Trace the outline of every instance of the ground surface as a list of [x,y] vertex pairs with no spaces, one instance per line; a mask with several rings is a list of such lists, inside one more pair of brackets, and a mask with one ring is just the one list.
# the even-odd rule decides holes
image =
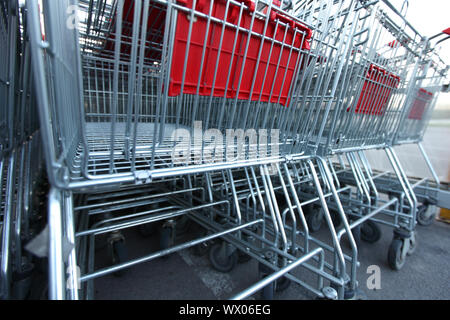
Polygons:
[[[257,281],[257,265],[255,261],[239,264],[230,274],[224,274],[214,271],[211,267],[207,257],[197,257],[188,249],[170,256],[139,265],[128,270],[125,275],[119,278],[111,275],[95,280],[95,299],[224,299],[228,298]],[[413,255],[409,256],[403,269],[399,271],[392,271],[387,264],[387,250],[392,239],[392,230],[383,226],[383,236],[377,243],[373,244],[362,243],[360,247],[358,276],[359,286],[369,299],[450,299],[450,225],[436,221],[430,227],[417,226],[419,245]],[[127,239],[130,256],[138,256],[143,253],[156,249],[158,245],[157,236],[144,239],[135,232],[128,232]],[[366,284],[369,276],[366,268],[371,265],[376,265],[380,267],[381,273],[381,290],[368,290]],[[310,299],[314,297],[298,286],[291,286],[285,291],[275,296],[276,299]],[[99,251],[99,260],[106,258]],[[319,234],[325,231],[321,230]]]

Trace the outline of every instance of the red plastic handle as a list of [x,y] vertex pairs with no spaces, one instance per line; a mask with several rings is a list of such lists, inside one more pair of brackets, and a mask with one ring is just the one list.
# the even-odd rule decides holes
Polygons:
[[254,12],[256,8],[255,2],[252,0],[236,0],[239,2],[243,3],[248,7],[249,11]]
[[446,34],[450,35],[450,28],[448,28],[442,31],[442,32]]
[[[290,25],[292,28],[296,28],[306,33],[305,39],[307,40],[311,39],[312,35],[312,30],[300,23],[295,21],[288,17],[278,12],[275,12],[275,16],[274,14],[275,19],[278,19],[283,22]],[[272,19],[272,14],[271,17]]]

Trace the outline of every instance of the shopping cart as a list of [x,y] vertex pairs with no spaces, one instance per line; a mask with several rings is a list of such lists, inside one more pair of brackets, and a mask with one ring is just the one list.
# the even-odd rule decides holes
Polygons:
[[[399,58],[411,61],[409,79],[397,91],[386,106],[388,111],[391,105],[398,107],[381,133],[380,146],[372,145],[356,148],[356,152],[346,153],[347,165],[339,158],[338,172],[341,182],[354,184],[366,200],[366,205],[370,207],[380,203],[380,194],[386,194],[389,199],[398,198],[398,204],[389,207],[382,211],[383,215],[390,216],[388,223],[386,219],[372,219],[364,224],[360,232],[362,239],[369,242],[375,242],[380,238],[381,234],[380,230],[374,222],[391,225],[395,227],[393,240],[389,249],[388,256],[389,265],[396,270],[400,269],[405,261],[406,254],[411,254],[416,248],[416,235],[414,230],[416,219],[421,223],[432,222],[432,215],[427,215],[429,201],[436,202],[438,192],[434,189],[433,197],[426,196],[422,190],[430,189],[427,179],[411,179],[407,177],[392,147],[399,144],[421,141],[437,95],[446,76],[447,68],[442,62],[434,51],[430,49],[428,41],[422,37],[405,21],[401,24],[406,27],[397,36],[396,40],[389,42],[387,50],[403,47],[402,53]],[[363,149],[379,148],[385,150],[395,174],[373,171],[363,151]],[[371,96],[373,89],[367,81],[373,77],[369,70],[362,89],[366,97],[375,101],[370,105],[375,107],[371,113],[379,116],[377,100]],[[367,108],[360,97],[354,111],[367,112]],[[387,102],[385,94],[374,93],[383,104]],[[440,195],[440,205],[446,206],[445,201],[446,195],[444,190]],[[428,164],[431,165],[421,145],[418,145]],[[389,26],[395,30],[399,30],[398,26]],[[385,90],[392,95],[391,87]],[[414,36],[407,36],[409,31]],[[379,124],[379,128],[383,128],[383,124]],[[434,170],[430,167],[434,175]]]
[[[445,185],[441,185],[441,183],[422,144],[423,138],[440,92],[443,90],[443,82],[447,78],[448,68],[433,49],[436,48],[437,44],[447,39],[449,31],[446,29],[441,33],[430,38],[430,51],[423,60],[422,70],[422,75],[417,78],[416,88],[413,94],[414,99],[409,100],[409,111],[404,117],[400,125],[394,141],[393,145],[416,144],[432,176],[434,181],[430,181],[427,179],[410,179],[419,202],[417,220],[422,225],[428,225],[433,222],[437,211],[436,205],[440,207],[448,207],[447,200],[448,196]],[[443,35],[447,36],[437,41],[436,44],[431,45],[431,41]]]
[[[344,298],[348,280],[346,263],[350,262],[353,278],[356,274],[357,250],[344,214],[340,216],[351,241],[353,253],[349,256],[343,253],[327,208],[326,198],[332,199],[340,206],[339,196],[327,167],[320,159],[304,153],[306,140],[295,119],[314,119],[300,116],[306,104],[335,100],[336,80],[342,73],[354,26],[365,19],[360,13],[366,5],[352,1],[311,1],[295,4],[296,17],[283,9],[277,1],[118,1],[80,1],[79,12],[80,24],[69,26],[67,8],[76,1],[45,2],[42,14],[45,31],[41,28],[39,8],[34,0],[26,3],[34,73],[48,175],[53,188],[49,195],[49,230],[51,240],[49,250],[50,298],[68,298],[92,297],[93,279],[106,274],[115,273],[134,265],[218,238],[226,240],[211,247],[210,260],[217,269],[227,270],[235,264],[236,252],[240,251],[260,261],[260,274],[276,272],[247,291],[240,298],[262,289],[270,296],[282,276],[304,286],[318,296]],[[266,151],[254,157],[250,150],[256,143],[248,136],[242,157],[228,155],[239,147],[216,142],[214,162],[205,155],[206,143],[197,141],[196,133],[209,130],[252,129],[269,138],[257,145]],[[161,251],[143,257],[129,260],[125,258],[122,230],[161,221]],[[314,250],[308,243],[312,242],[301,207],[315,202],[322,206],[327,218],[331,244],[314,241],[320,246]],[[174,234],[183,215],[206,228],[211,234],[181,244],[176,243]],[[114,266],[94,271],[95,237],[106,233]],[[287,272],[300,265],[313,273],[318,281],[312,285]],[[188,161],[173,162],[173,148],[187,147]],[[296,194],[301,184],[315,192],[300,200]],[[63,258],[62,245],[69,242],[77,248]],[[305,242],[300,248],[297,243],[299,224]],[[280,129],[279,141],[266,132],[272,129]],[[324,261],[324,251],[332,251],[333,263]],[[80,285],[76,282],[78,262],[81,269]],[[70,284],[66,293],[65,263]],[[324,278],[336,288],[325,286]],[[108,200],[103,203],[98,191]],[[279,207],[282,203],[287,209],[282,212]]]
[[[434,179],[434,182],[424,178],[415,178],[407,177],[418,201],[417,214],[417,222],[422,225],[430,225],[434,219],[436,211],[436,204],[441,207],[449,206],[445,200],[449,197],[445,190],[446,186],[441,184],[433,167],[421,143],[440,91],[442,90],[444,81],[447,77],[448,67],[439,57],[436,50],[436,44],[432,45],[431,40],[436,38],[440,35],[446,35],[445,31],[430,38],[425,51],[419,62],[419,68],[406,101],[405,102],[405,110],[392,141],[392,146],[416,143]],[[382,174],[378,173],[378,178],[374,180],[379,190],[383,190],[391,196],[395,193],[401,194],[401,187],[386,173]],[[436,42],[439,43],[447,38],[444,38]]]
[[[321,124],[316,132],[310,130],[310,148],[318,154],[327,157],[336,157],[335,168],[331,168],[336,180],[336,184],[349,184],[355,186],[357,192],[341,195],[342,202],[346,204],[345,208],[357,237],[370,242],[378,241],[381,234],[376,222],[389,225],[394,227],[394,238],[389,249],[388,260],[391,267],[397,270],[403,266],[408,248],[411,254],[416,244],[414,231],[416,220],[417,199],[413,189],[392,148],[398,129],[403,130],[404,118],[410,116],[411,98],[418,90],[417,83],[423,71],[421,67],[429,49],[427,42],[388,1],[383,1],[365,12],[369,17],[366,24],[361,23],[353,34],[355,39],[348,53],[350,63],[343,70],[342,76],[333,80],[340,83],[336,101],[330,101],[318,117]],[[379,183],[381,175],[375,176],[363,152],[363,150],[380,149],[385,150],[395,174],[390,177],[391,190]],[[322,213],[318,211],[312,220],[320,224],[320,217]],[[381,198],[381,193],[388,193],[389,199]],[[384,219],[374,218],[379,214],[388,218]],[[398,203],[389,203],[397,197]],[[413,116],[418,116],[417,106]],[[391,192],[395,184],[395,195]],[[436,81],[443,81],[441,77]]]
[[[248,256],[257,260],[260,281],[235,297],[241,299],[261,290],[267,299],[293,281],[320,298],[352,298],[357,290],[357,246],[354,235],[361,225],[375,220],[375,215],[383,213],[395,220],[389,225],[414,230],[416,203],[413,192],[389,146],[405,114],[424,47],[421,37],[389,4],[363,1],[297,1],[288,6],[277,1],[215,0],[150,1],[108,0],[87,1],[61,0],[46,3],[40,9],[35,1],[27,1],[27,32],[30,39],[32,66],[47,172],[52,188],[49,194],[49,298],[94,298],[94,279],[112,273],[120,275],[128,268],[191,247],[201,252],[208,245],[211,264],[217,271],[226,272]],[[363,149],[386,148],[403,195],[386,200],[380,199],[364,158],[356,159]],[[124,233],[137,227],[143,235],[152,233],[156,224],[159,228],[159,250],[140,257],[128,258]],[[324,242],[311,235],[311,213],[316,209],[327,224],[327,238]],[[207,232],[183,242],[177,236],[187,225],[191,220]],[[95,251],[103,242],[110,252],[111,263],[98,268]],[[335,166],[331,160],[335,154],[346,156],[351,168]],[[350,253],[343,252],[341,240],[345,234],[349,239]],[[299,267],[310,276],[299,275],[292,270]],[[408,211],[402,212],[405,197]],[[409,232],[404,238],[412,242]]]
[[[308,51],[308,40],[311,36],[310,28],[293,18],[291,26],[285,22],[289,18],[274,6],[270,15],[248,9],[243,2],[219,2],[212,7],[209,2],[195,4],[198,8],[191,10],[193,2],[169,3],[151,1],[147,3],[127,1],[102,2],[98,4],[102,11],[98,12],[97,7],[81,2],[82,15],[87,16],[86,26],[81,27],[80,40],[76,39],[70,29],[64,34],[52,35],[50,29],[47,36],[58,46],[66,41],[71,43],[58,49],[66,63],[74,72],[70,82],[57,80],[67,76],[62,72],[56,75],[53,84],[60,92],[65,90],[78,93],[73,98],[55,95],[55,102],[45,95],[48,116],[58,122],[67,120],[57,118],[56,105],[66,105],[71,120],[60,128],[47,129],[49,141],[59,136],[66,137],[60,145],[47,151],[55,163],[63,161],[70,170],[64,174],[73,179],[79,176],[92,180],[129,176],[130,181],[136,178],[135,171],[167,167],[171,160],[171,148],[176,142],[175,129],[190,129],[193,136],[195,121],[202,121],[204,132],[209,128],[223,129],[252,128],[272,129],[274,119],[283,119],[288,109],[290,91],[294,91],[294,78]],[[68,181],[62,181],[63,172],[53,167],[52,180],[67,188]],[[49,57],[49,64],[55,67],[63,63],[56,57]],[[44,61],[37,61],[40,74],[45,74]],[[80,56],[68,56],[73,51],[80,52]],[[140,18],[141,8],[145,8],[145,17]],[[44,82],[41,92],[49,90]],[[253,33],[240,32],[251,28]],[[35,37],[42,37],[36,28]],[[59,23],[50,19],[49,23]],[[121,37],[115,41],[118,33]]]
[[0,295],[2,299],[23,299],[27,297],[30,289],[35,259],[24,249],[24,245],[29,241],[39,226],[33,220],[34,210],[38,209],[37,202],[37,184],[39,175],[43,168],[43,160],[40,151],[39,122],[37,118],[36,104],[34,103],[30,62],[31,58],[28,43],[24,36],[23,24],[26,20],[23,9],[19,8],[17,1],[3,1],[0,5],[2,16],[0,27],[1,42],[4,46],[0,52],[1,57],[0,84],[0,95],[3,102],[0,108],[0,207],[1,260]]

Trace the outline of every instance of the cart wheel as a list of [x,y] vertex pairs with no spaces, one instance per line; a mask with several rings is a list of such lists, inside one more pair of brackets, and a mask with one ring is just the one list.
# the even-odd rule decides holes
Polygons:
[[[114,265],[122,263],[126,261],[127,259],[127,252],[125,244],[125,241],[121,240],[117,240],[112,243],[112,264]],[[120,277],[124,275],[126,271],[127,270],[123,269],[113,273],[114,276]]]
[[416,231],[413,231],[410,238],[408,239],[409,243],[409,249],[407,253],[407,255],[412,255],[415,251],[417,247],[417,240]]
[[315,297],[315,300],[337,300],[338,294],[337,295],[337,290],[333,287],[324,287],[322,290],[322,292],[324,296],[322,297],[319,296]]
[[220,272],[225,273],[229,272],[236,266],[238,259],[238,255],[235,249],[232,254],[228,256],[227,249],[227,245],[224,241],[223,243],[217,243],[211,246],[209,253],[209,259],[214,269]]
[[398,239],[394,238],[390,245],[388,252],[388,263],[391,269],[396,270],[400,270],[403,266],[405,262],[406,258],[402,251],[403,247],[406,241],[402,239]]
[[381,230],[378,225],[374,222],[370,220],[369,220],[362,224],[361,229],[361,240],[362,240],[369,243],[374,243],[378,241],[381,237]]
[[349,295],[346,290],[344,294],[344,299],[347,300],[367,300],[367,295],[362,291],[357,289],[355,290],[351,290]]
[[430,205],[426,204],[423,204],[418,207],[417,217],[417,221],[420,225],[425,226],[430,226],[435,219],[435,218],[437,211],[435,206]]
[[288,289],[291,284],[291,280],[283,276],[284,277],[279,278],[276,283],[276,287],[275,291],[277,292],[281,292],[287,289]]
[[156,224],[154,223],[149,223],[147,224],[139,225],[138,230],[139,234],[144,237],[149,237],[153,235],[156,231]]
[[311,210],[311,212],[307,215],[306,219],[308,224],[308,226],[311,232],[315,232],[319,231],[322,225],[323,221],[323,209],[321,208],[317,210]]

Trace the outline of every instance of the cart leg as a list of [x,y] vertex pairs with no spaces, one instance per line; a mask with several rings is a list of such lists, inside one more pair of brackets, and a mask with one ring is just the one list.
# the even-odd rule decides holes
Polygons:
[[10,253],[11,243],[12,216],[13,212],[12,208],[14,201],[13,199],[14,195],[15,163],[15,152],[13,152],[9,159],[4,203],[5,205],[2,229],[1,248],[1,274],[0,278],[1,284],[1,289],[0,294],[2,299],[9,299],[10,295],[11,267]]
[[394,237],[391,243],[388,253],[388,263],[393,270],[399,270],[403,267],[408,251],[410,251],[410,244],[414,242],[415,246],[415,238],[411,239],[413,233],[415,228],[416,218],[417,199],[404,171],[403,170],[394,151],[389,146],[385,151],[401,185],[404,194],[410,206],[410,212],[411,216],[409,220],[402,221],[403,223],[400,228],[394,230]]
[[65,297],[65,281],[62,245],[62,239],[63,235],[62,228],[62,192],[52,187],[49,194],[48,225],[49,223],[49,250],[48,254],[49,270],[49,299],[54,300],[63,300]]
[[[349,296],[349,294],[345,295],[345,291],[348,291],[352,296],[357,289],[356,273],[357,271],[357,260],[358,250],[356,242],[354,238],[353,233],[350,227],[337,191],[335,187],[331,173],[327,163],[323,158],[317,157],[318,161],[318,164],[322,166],[325,174],[324,178],[328,180],[329,184],[335,203],[337,207],[337,212],[343,224],[343,229],[345,229],[349,240],[352,252],[351,255],[352,258],[351,263],[350,278],[347,286],[344,291],[342,287],[338,289],[338,295],[340,299],[345,298]],[[341,278],[346,275],[345,270],[341,271]],[[330,227],[334,228],[330,216],[330,222],[329,220]],[[340,251],[340,235],[337,241]],[[324,209],[327,203],[323,203]]]
[[[69,254],[67,272],[69,275],[67,282],[67,287],[69,295],[69,299],[74,300],[79,300],[79,290],[79,269],[77,265],[76,252],[74,247]],[[64,194],[64,207],[65,227],[67,234],[67,238],[70,243],[75,244],[75,229],[74,227],[75,223],[73,211],[73,200],[71,191]]]
[[389,160],[400,183],[403,191],[409,204],[411,209],[410,208],[411,217],[408,224],[407,229],[410,231],[414,230],[415,226],[416,219],[417,199],[413,190],[407,178],[405,173],[402,168],[395,153],[390,146],[385,150]]
[[438,186],[440,185],[440,181],[432,165],[430,160],[423,147],[421,143],[417,143],[418,147],[422,154],[432,175],[433,177],[433,178]]

